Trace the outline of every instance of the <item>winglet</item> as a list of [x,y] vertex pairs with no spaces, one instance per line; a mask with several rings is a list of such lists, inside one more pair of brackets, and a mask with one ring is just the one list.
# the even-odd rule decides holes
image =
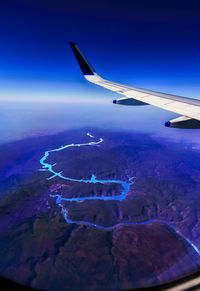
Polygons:
[[95,71],[92,67],[84,57],[80,51],[75,43],[71,42],[69,42],[70,45],[76,58],[79,65],[82,71],[83,75],[94,75]]

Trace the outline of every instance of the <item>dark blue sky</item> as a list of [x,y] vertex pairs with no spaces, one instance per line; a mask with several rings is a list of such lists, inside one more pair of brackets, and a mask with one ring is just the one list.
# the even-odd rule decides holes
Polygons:
[[[144,88],[156,90],[184,96],[199,98],[200,88],[200,11],[198,1],[165,1],[103,0],[99,1],[77,0],[73,1],[47,0],[7,0],[0,3],[0,99],[1,103],[0,110],[0,143],[10,140],[23,138],[28,135],[35,136],[47,133],[52,133],[74,127],[88,126],[141,131],[177,140],[182,140],[183,136],[190,141],[199,139],[197,132],[189,131],[172,130],[163,126],[164,122],[176,117],[176,114],[151,106],[138,107],[114,106],[112,100],[121,96],[88,82],[82,76],[68,42],[73,41],[77,43],[82,51],[89,60],[97,72],[105,78]],[[39,103],[33,104],[32,101],[44,101],[52,103]],[[20,101],[19,105],[12,101]]]
[[86,82],[82,77],[68,43],[70,41],[76,42],[98,73],[111,80],[130,84],[141,87],[174,93],[180,95],[184,95],[197,98],[200,90],[200,16],[199,1],[143,1],[125,0],[121,1],[113,0],[90,1],[86,0],[82,1],[20,0],[12,1],[8,0],[1,3],[0,12],[0,96],[11,96],[15,98],[24,95],[53,96],[57,95],[69,98],[71,94],[79,96],[102,95],[108,96],[115,95]]

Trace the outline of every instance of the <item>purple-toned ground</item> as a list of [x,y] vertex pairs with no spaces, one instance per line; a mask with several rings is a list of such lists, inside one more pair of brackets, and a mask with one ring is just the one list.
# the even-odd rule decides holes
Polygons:
[[[188,274],[200,268],[200,258],[198,253],[184,237],[190,240],[196,247],[200,249],[200,159],[199,150],[187,145],[169,142],[165,140],[135,133],[105,132],[95,129],[89,132],[105,140],[97,147],[71,147],[48,157],[50,164],[56,163],[55,169],[62,171],[64,176],[79,179],[90,179],[93,173],[98,179],[127,181],[131,177],[135,177],[125,200],[121,201],[87,200],[80,202],[63,201],[63,207],[67,208],[71,221],[86,221],[106,227],[121,223],[136,223],[154,220],[160,221],[145,224],[122,226],[113,230],[101,230],[92,226],[76,223],[67,224],[60,207],[56,203],[56,198],[49,196],[61,194],[65,197],[81,197],[105,195],[111,197],[119,194],[122,189],[119,184],[87,184],[64,180],[58,177],[47,180],[51,175],[48,171],[38,171],[41,167],[40,160],[45,152],[72,143],[87,143],[92,140],[86,134],[89,129],[81,129],[50,136],[24,140],[0,146],[1,170],[0,215],[0,275],[32,287],[53,290],[66,290],[121,289],[142,287],[169,281]],[[162,221],[167,222],[183,235],[182,237],[171,227]]]

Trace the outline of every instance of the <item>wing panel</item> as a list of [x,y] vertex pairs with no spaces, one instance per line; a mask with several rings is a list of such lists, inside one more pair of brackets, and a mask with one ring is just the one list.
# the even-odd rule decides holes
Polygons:
[[[187,116],[194,119],[200,120],[200,100],[163,93],[134,87],[106,80],[99,76],[87,61],[81,53],[77,46],[73,43],[71,43],[71,46],[79,64],[83,73],[85,78],[89,81],[105,88],[123,95],[124,96],[128,97],[127,99],[133,98],[135,100],[142,101],[143,103],[147,103],[182,115]],[[119,98],[124,105],[126,102],[126,98]],[[117,103],[116,101],[113,103]],[[131,103],[131,102],[127,102],[127,103]],[[136,102],[132,102],[134,104]]]
[[155,96],[153,91],[144,90],[140,89],[138,90],[134,86],[132,90],[130,86],[123,85],[113,82],[107,81],[103,79],[97,75],[94,76],[85,76],[87,80],[105,88],[121,94],[128,97],[128,98],[132,98],[149,104],[155,106],[183,115],[185,115],[195,119],[200,120],[200,100],[192,99],[184,97],[176,96],[168,94],[156,92]]

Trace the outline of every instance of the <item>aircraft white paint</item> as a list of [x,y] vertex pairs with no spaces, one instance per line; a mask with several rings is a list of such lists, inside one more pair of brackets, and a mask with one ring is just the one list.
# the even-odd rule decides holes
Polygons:
[[112,101],[117,104],[133,106],[140,105],[146,105],[150,104],[179,114],[183,116],[181,116],[165,123],[166,126],[171,127],[194,128],[200,128],[200,100],[184,97],[164,93],[143,89],[134,87],[106,80],[99,76],[88,62],[84,57],[80,51],[75,43],[70,42],[71,47],[82,71],[85,78],[89,81],[110,90],[118,93],[125,96]]

